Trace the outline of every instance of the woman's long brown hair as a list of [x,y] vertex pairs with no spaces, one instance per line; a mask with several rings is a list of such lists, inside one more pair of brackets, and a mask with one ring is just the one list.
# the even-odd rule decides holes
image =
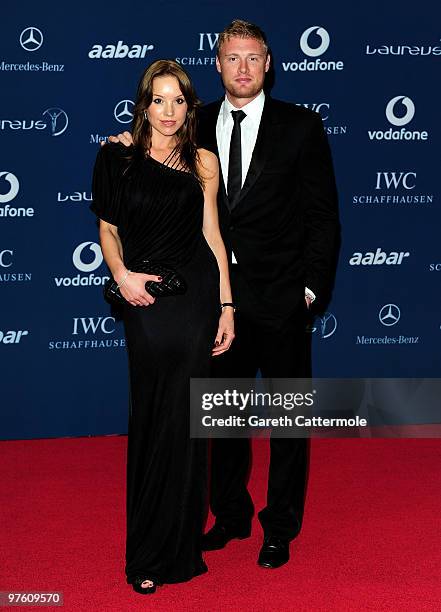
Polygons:
[[153,78],[164,76],[172,76],[176,78],[183,96],[187,104],[187,113],[185,122],[176,133],[177,141],[176,149],[180,162],[184,169],[190,172],[202,183],[201,177],[198,168],[199,157],[196,142],[196,111],[200,104],[190,78],[183,68],[176,62],[172,60],[157,60],[148,66],[141,77],[138,87],[136,101],[133,112],[134,116],[132,124],[132,134],[135,150],[142,156],[150,150],[152,135],[151,125],[144,115],[144,111],[151,105],[153,97]]

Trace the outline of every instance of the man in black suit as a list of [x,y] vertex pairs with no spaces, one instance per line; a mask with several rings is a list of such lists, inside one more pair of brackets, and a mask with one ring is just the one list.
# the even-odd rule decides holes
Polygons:
[[[263,91],[265,76],[271,64],[264,33],[255,25],[235,19],[219,37],[216,64],[226,91],[225,99],[205,106],[200,113],[200,145],[216,153],[220,159],[221,175],[218,202],[221,230],[230,260],[232,289],[237,311],[235,319],[236,338],[230,350],[215,361],[215,375],[221,377],[255,377],[259,368],[263,377],[310,377],[310,336],[306,332],[308,310],[312,302],[324,304],[331,291],[339,228],[336,190],[331,155],[320,116],[310,110],[270,98]],[[271,454],[266,507],[258,515],[265,534],[258,561],[262,567],[278,568],[289,560],[289,541],[297,536],[302,524],[307,467],[307,439],[271,438]],[[203,536],[203,549],[210,550],[222,548],[230,539],[248,537],[254,506],[246,487],[250,456],[249,439],[213,439],[210,507],[216,518],[215,526]]]
[[[320,115],[304,108],[272,99],[264,94],[263,88],[270,61],[265,35],[257,25],[236,19],[219,36],[216,64],[226,90],[225,98],[201,108],[199,125],[199,145],[217,153],[220,161],[221,177],[218,198],[219,221],[230,264],[230,277],[237,310],[235,320],[236,337],[230,350],[214,360],[214,376],[230,378],[254,378],[259,368],[263,377],[306,378],[310,376],[310,336],[305,329],[311,303],[324,305],[331,291],[339,228],[336,190],[331,157]],[[307,466],[307,439],[271,438],[271,453],[266,507],[258,515],[265,534],[258,561],[262,567],[277,568],[289,560],[289,542],[299,534],[302,524]],[[211,530],[203,536],[203,549],[210,550],[223,548],[232,538],[243,538],[249,535],[254,506],[246,487],[250,458],[250,447],[248,439],[214,439],[212,445],[212,463],[210,506],[217,520]],[[130,134],[125,133],[118,138],[125,144],[131,144]]]

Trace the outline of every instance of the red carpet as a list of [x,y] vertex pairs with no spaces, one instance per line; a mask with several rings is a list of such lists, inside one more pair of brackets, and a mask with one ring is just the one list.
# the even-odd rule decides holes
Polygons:
[[[291,545],[291,562],[277,570],[262,570],[255,564],[261,541],[260,525],[255,521],[252,538],[231,542],[226,549],[206,554],[209,573],[184,584],[161,587],[154,596],[137,595],[126,583],[123,572],[124,536],[125,437],[106,437],[1,442],[2,492],[1,514],[2,556],[0,590],[60,591],[64,592],[64,607],[65,611],[121,611],[130,610],[189,611],[195,610],[288,611],[366,610],[409,611],[441,611],[441,498],[440,441],[427,439],[315,440],[312,445],[311,468],[304,526],[301,536]],[[257,440],[254,445],[254,466],[250,487],[258,510],[263,506],[267,464],[267,443]]]

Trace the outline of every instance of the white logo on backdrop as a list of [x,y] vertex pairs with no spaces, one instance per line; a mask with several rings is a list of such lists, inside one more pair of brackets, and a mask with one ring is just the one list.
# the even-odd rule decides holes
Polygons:
[[42,46],[43,42],[43,36],[42,31],[35,27],[28,27],[23,30],[20,36],[20,44],[23,49],[29,52],[32,52],[37,50]]
[[214,50],[217,44],[219,36],[219,33],[203,33],[199,33],[199,44],[198,51],[203,51],[207,49],[205,43],[208,43],[209,50],[212,51]]
[[[12,261],[13,251],[8,249],[6,249],[0,252],[0,266],[7,268],[8,267],[12,266]],[[7,260],[5,257],[6,254]],[[6,262],[9,260],[9,263]]]
[[[74,265],[79,271],[84,272],[91,272],[97,269],[101,265],[103,261],[103,257],[101,249],[99,245],[91,241],[87,241],[80,244],[76,247],[73,253],[72,260]],[[87,249],[94,254],[94,258],[91,262],[87,263],[83,261],[82,256],[83,252]]]
[[4,177],[4,180],[9,183],[9,189],[7,193],[0,193],[0,203],[6,203],[14,199],[18,193],[19,189],[19,181],[15,175],[6,171],[2,171],[4,172],[0,172],[0,178]]
[[133,118],[133,113],[130,111],[133,109],[134,105],[133,101],[125,99],[121,101],[115,106],[114,111],[114,116],[117,121],[121,123],[127,123],[131,122]]
[[336,318],[333,314],[329,312],[325,312],[322,317],[317,317],[314,321],[320,321],[319,325],[312,324],[307,326],[306,331],[312,334],[319,331],[321,339],[325,339],[331,337],[336,331],[338,323]]
[[68,126],[68,117],[65,111],[59,108],[49,108],[42,112],[43,116],[47,115],[50,120],[50,128],[52,136],[58,136],[64,133]]
[[398,306],[394,304],[386,304],[380,309],[379,314],[379,319],[382,324],[386,326],[392,326],[398,323],[401,315],[400,310]]
[[[407,124],[413,119],[415,112],[415,106],[413,102],[409,97],[403,96],[396,96],[388,102],[385,113],[388,120],[392,125],[397,126],[402,126]],[[395,113],[395,107],[399,102],[406,107],[406,113],[402,116],[397,116]]]
[[[312,26],[304,31],[300,39],[300,48],[304,54],[310,57],[317,57],[321,55],[328,49],[330,42],[330,37],[327,31],[323,27],[317,26]],[[321,41],[320,45],[317,47],[311,47],[309,43],[309,37],[313,32],[320,37]]]

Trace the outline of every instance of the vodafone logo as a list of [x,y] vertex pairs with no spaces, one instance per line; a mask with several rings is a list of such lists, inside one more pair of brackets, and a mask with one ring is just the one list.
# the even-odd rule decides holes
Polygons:
[[[103,257],[102,252],[100,246],[96,243],[89,241],[84,242],[77,246],[73,253],[72,260],[75,267],[80,271],[85,273],[94,271],[101,265],[103,261]],[[89,262],[83,262],[83,253],[86,249],[94,255],[93,260]]]
[[[330,42],[330,37],[327,31],[323,27],[317,26],[312,26],[305,30],[301,36],[300,41],[300,48],[304,54],[310,57],[317,57],[325,53],[329,46]],[[321,39],[321,44],[317,47],[312,47],[310,44],[310,38],[313,33]]]
[[367,130],[369,140],[399,141],[427,141],[429,137],[428,130],[414,130],[403,128],[414,119],[416,109],[413,101],[409,96],[400,95],[394,97],[387,102],[385,110],[385,114],[389,124],[399,129],[390,128],[385,130]]
[[80,287],[103,286],[110,276],[106,275],[100,276],[92,273],[99,268],[103,262],[103,255],[99,244],[91,241],[86,241],[78,245],[74,250],[72,254],[72,263],[79,272],[75,276],[57,277],[53,277],[57,287]]
[[0,193],[0,203],[5,203],[9,202],[15,198],[18,193],[19,189],[19,182],[16,176],[10,172],[4,171],[0,173],[0,191],[4,191],[2,187],[5,181],[9,184],[8,192],[4,193]]
[[[385,113],[388,121],[393,125],[400,127],[409,123],[413,118],[415,114],[415,106],[413,102],[409,97],[403,96],[396,96],[389,101],[386,107]],[[405,114],[400,116],[396,116],[395,110],[400,102],[400,105],[405,107]]]
[[341,60],[324,60],[320,58],[329,48],[331,39],[327,30],[321,26],[316,25],[307,28],[301,35],[299,41],[300,48],[304,56],[303,59],[297,59],[294,61],[282,61],[282,68],[284,72],[308,72],[313,71],[317,72],[328,71],[340,71],[344,69],[344,62]]

